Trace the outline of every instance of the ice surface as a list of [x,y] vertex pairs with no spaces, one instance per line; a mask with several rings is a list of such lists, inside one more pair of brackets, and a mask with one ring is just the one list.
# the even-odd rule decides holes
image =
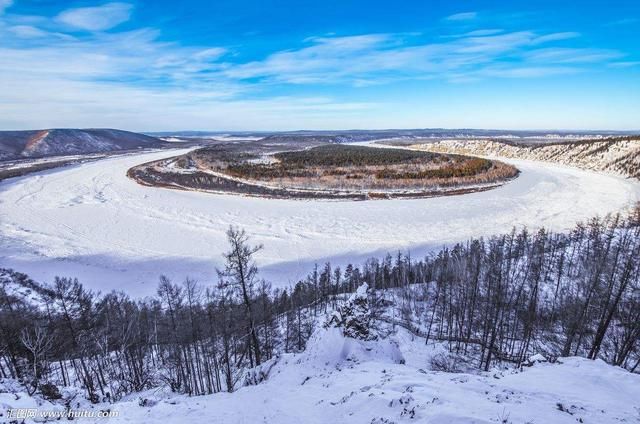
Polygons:
[[215,282],[215,267],[222,264],[222,253],[226,248],[225,232],[230,224],[244,227],[254,242],[266,246],[257,258],[262,274],[278,286],[292,284],[309,272],[314,263],[329,260],[338,264],[360,261],[372,255],[409,249],[415,257],[450,242],[460,241],[470,237],[502,233],[514,226],[525,225],[532,229],[543,225],[555,230],[563,230],[595,215],[618,211],[640,199],[640,185],[632,180],[540,162],[509,160],[523,172],[519,178],[497,189],[467,195],[414,200],[334,201],[269,199],[182,191],[141,186],[126,177],[126,171],[134,165],[183,153],[184,149],[112,158],[0,182],[0,264],[24,272],[41,281],[49,281],[56,275],[75,276],[90,288],[103,290],[122,289],[133,295],[154,294],[160,273],[181,281],[187,274],[203,283]]

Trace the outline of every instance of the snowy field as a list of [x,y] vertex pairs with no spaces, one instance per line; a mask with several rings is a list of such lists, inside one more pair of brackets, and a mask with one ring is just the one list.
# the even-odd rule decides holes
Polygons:
[[127,169],[140,163],[180,154],[187,150],[175,150],[112,158],[9,180],[0,184],[0,265],[28,273],[37,280],[48,281],[57,275],[78,277],[87,287],[104,291],[123,289],[135,297],[154,293],[159,274],[164,274],[176,280],[191,276],[204,283],[215,280],[215,267],[221,264],[221,253],[226,249],[225,232],[230,224],[245,228],[255,243],[263,243],[265,248],[258,257],[261,274],[278,286],[289,285],[307,274],[315,262],[359,262],[368,256],[409,249],[415,257],[446,243],[464,240],[469,237],[502,233],[514,226],[547,227],[561,231],[595,215],[618,211],[640,199],[640,184],[621,178],[537,162],[508,160],[523,172],[520,177],[498,189],[459,196],[412,200],[344,201],[312,201],[269,199],[187,192],[141,186],[125,177]]

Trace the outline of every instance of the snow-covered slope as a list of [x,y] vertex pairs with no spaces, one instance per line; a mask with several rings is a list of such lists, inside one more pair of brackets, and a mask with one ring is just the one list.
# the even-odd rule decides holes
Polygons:
[[596,171],[606,172],[627,177],[640,178],[640,139],[628,137],[614,140],[582,141],[560,143],[531,145],[517,145],[500,141],[486,140],[445,140],[435,143],[419,144],[414,147],[437,152],[479,155],[482,156],[545,161]]
[[10,299],[14,299],[20,302],[25,302],[31,305],[43,306],[43,296],[51,292],[32,280],[27,275],[8,269],[0,268],[0,294],[6,296]]
[[0,131],[0,160],[52,156],[93,153],[126,150],[132,150],[142,148],[156,148],[165,145],[162,141],[156,138],[126,131],[110,129],[51,129],[49,130],[25,131]]
[[[490,372],[447,373],[428,369],[429,358],[438,347],[425,346],[423,338],[413,338],[402,330],[388,339],[364,342],[343,337],[339,328],[317,330],[304,353],[282,355],[262,383],[241,388],[233,393],[222,393],[192,398],[165,392],[149,391],[111,405],[82,406],[102,410],[108,409],[118,416],[109,419],[109,423],[171,423],[194,422],[299,424],[304,423],[368,423],[380,424],[415,422],[446,424],[453,423],[601,423],[639,422],[640,376],[601,362],[576,357],[564,358],[554,364],[539,362],[519,370],[494,370]],[[51,410],[58,407],[47,403],[37,403],[23,394],[17,396],[0,393],[0,406],[6,408],[27,407]],[[87,421],[103,422],[103,418]]]

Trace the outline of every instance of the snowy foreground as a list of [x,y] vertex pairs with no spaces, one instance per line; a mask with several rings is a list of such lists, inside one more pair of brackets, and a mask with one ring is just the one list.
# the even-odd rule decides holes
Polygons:
[[[413,422],[436,423],[601,423],[638,422],[640,418],[640,376],[604,363],[576,357],[564,358],[555,364],[537,362],[521,371],[494,371],[487,373],[448,373],[429,370],[428,359],[439,349],[424,346],[424,339],[414,338],[402,331],[388,339],[365,342],[343,337],[339,328],[317,330],[304,353],[283,355],[270,370],[267,380],[255,386],[244,387],[235,392],[193,397],[150,391],[133,396],[128,400],[111,405],[95,405],[97,409],[108,409],[118,417],[93,420],[97,422],[130,423],[284,423],[392,423]],[[40,411],[54,410],[62,407],[36,401],[25,394],[0,393],[0,408],[36,408]]]
[[330,260],[338,265],[401,249],[410,249],[414,257],[447,243],[461,241],[473,236],[501,234],[513,226],[546,227],[557,231],[573,227],[576,222],[623,209],[640,199],[640,185],[632,180],[533,161],[507,160],[523,171],[519,178],[497,189],[459,196],[412,200],[342,201],[307,201],[270,199],[188,192],[140,186],[126,177],[126,171],[134,165],[183,153],[185,149],[112,158],[9,180],[0,184],[0,264],[27,273],[36,280],[49,281],[56,275],[78,277],[85,286],[99,290],[124,289],[132,296],[142,296],[155,292],[158,276],[163,273],[178,281],[189,275],[203,282],[215,280],[215,267],[221,265],[221,254],[226,248],[225,232],[230,224],[245,228],[254,243],[263,243],[265,248],[257,258],[262,275],[277,285],[288,285],[307,275],[314,263]]

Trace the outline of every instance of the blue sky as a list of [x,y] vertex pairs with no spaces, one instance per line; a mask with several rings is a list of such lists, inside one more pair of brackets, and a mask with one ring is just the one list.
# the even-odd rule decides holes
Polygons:
[[621,129],[640,129],[640,1],[407,1],[187,1],[144,0],[111,2],[43,0],[0,0],[0,129],[68,127],[111,127],[142,131],[183,130],[257,130],[391,128]]

